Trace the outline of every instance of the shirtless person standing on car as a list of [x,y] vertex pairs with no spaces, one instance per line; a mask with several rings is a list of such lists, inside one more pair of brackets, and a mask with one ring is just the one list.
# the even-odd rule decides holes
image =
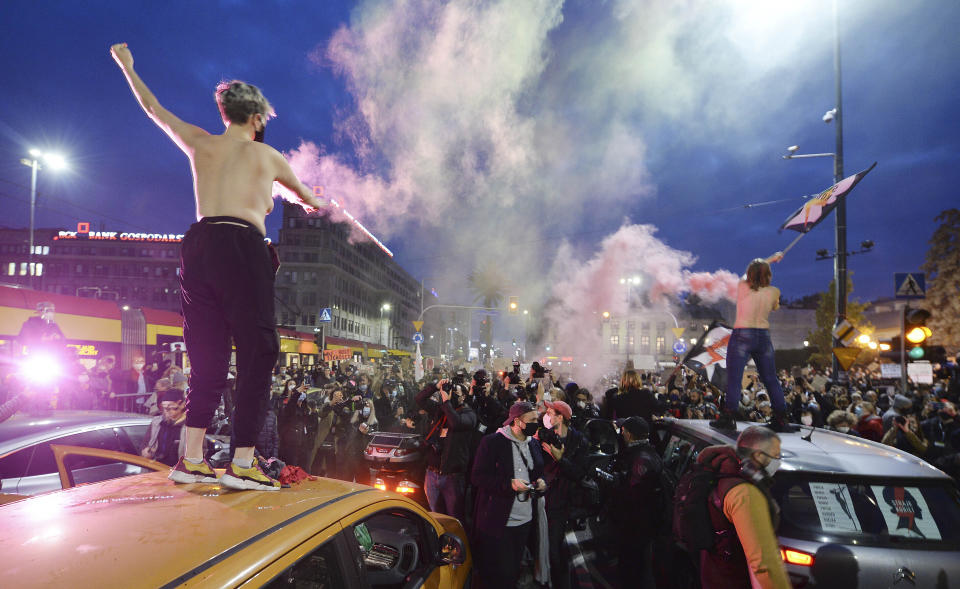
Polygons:
[[275,180],[293,192],[309,212],[323,205],[295,175],[284,156],[262,142],[265,125],[275,112],[257,87],[238,81],[219,84],[214,95],[226,129],[218,136],[183,121],[162,107],[134,70],[132,56],[125,42],[111,46],[111,53],[143,110],[188,156],[193,174],[197,222],[190,227],[182,242],[180,276],[184,337],[192,367],[187,402],[186,451],[168,478],[179,483],[218,482],[217,475],[203,456],[204,434],[228,386],[227,374],[232,340],[237,350],[236,404],[232,418],[234,458],[219,481],[223,488],[277,490],[281,484],[263,473],[254,456],[254,444],[263,425],[269,400],[271,376],[279,351],[274,315],[274,277],[279,261],[265,242],[265,216],[273,210],[272,187]]

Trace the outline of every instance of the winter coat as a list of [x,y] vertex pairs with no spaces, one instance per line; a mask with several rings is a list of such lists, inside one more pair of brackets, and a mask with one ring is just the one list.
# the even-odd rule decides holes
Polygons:
[[[511,509],[517,496],[511,485],[514,475],[513,442],[500,432],[496,432],[482,438],[476,454],[471,474],[471,481],[476,490],[475,518],[474,524],[477,531],[486,535],[499,538],[502,534],[510,515]],[[529,446],[533,462],[528,481],[535,481],[544,476],[544,459],[539,441],[531,437],[525,441]]]

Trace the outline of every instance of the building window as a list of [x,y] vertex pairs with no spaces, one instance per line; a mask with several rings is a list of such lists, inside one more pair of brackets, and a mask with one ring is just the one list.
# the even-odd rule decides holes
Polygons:
[[634,352],[635,350],[635,338],[633,334],[632,333],[627,336],[627,351],[630,352]]
[[636,326],[636,322],[634,321],[628,321],[627,324],[627,332],[628,334],[632,334],[635,330]]
[[665,336],[657,336],[656,341],[657,354],[663,354],[665,351]]
[[619,335],[611,335],[610,338],[610,351],[614,353],[619,352]]
[[21,262],[20,266],[20,270],[19,274],[24,277],[27,273],[27,263],[25,262]]
[[645,331],[649,331],[650,327],[650,326],[649,322],[642,322],[641,325],[641,330],[647,332]]
[[643,354],[650,354],[650,335],[641,335],[640,342],[641,351],[639,351]]
[[8,268],[8,275],[12,276],[16,274],[16,263],[14,262],[10,262]]
[[657,325],[657,333],[660,334],[665,333],[666,326],[664,322],[659,322]]

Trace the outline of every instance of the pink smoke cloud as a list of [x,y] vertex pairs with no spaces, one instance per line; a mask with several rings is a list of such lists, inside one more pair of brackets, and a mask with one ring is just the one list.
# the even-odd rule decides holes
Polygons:
[[[631,308],[668,309],[677,304],[682,293],[694,293],[708,304],[724,299],[735,301],[738,278],[734,273],[722,269],[715,272],[692,272],[687,268],[697,261],[693,253],[673,248],[656,238],[656,227],[649,225],[625,225],[603,240],[598,251],[588,260],[578,260],[569,244],[562,247],[552,270],[553,277],[552,302],[545,314],[550,327],[548,338],[566,355],[570,355],[587,364],[586,368],[578,367],[578,378],[591,383],[603,374],[604,343],[599,327],[603,311],[608,311],[614,316],[624,316]],[[619,280],[640,277],[640,284],[627,286]]]

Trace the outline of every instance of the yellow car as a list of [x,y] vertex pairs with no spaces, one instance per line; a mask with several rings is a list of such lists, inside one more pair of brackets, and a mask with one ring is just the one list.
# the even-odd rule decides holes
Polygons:
[[[166,478],[167,470],[92,483],[0,505],[0,551],[4,556],[3,587],[91,587],[99,589],[150,587],[239,587],[356,588],[385,589],[468,587],[472,562],[464,531],[457,519],[427,511],[404,496],[363,485],[322,478],[272,492],[226,490],[215,484],[178,485]],[[55,448],[63,486],[73,485],[67,465],[93,459],[127,461],[148,466],[148,461],[120,453],[86,448]]]

